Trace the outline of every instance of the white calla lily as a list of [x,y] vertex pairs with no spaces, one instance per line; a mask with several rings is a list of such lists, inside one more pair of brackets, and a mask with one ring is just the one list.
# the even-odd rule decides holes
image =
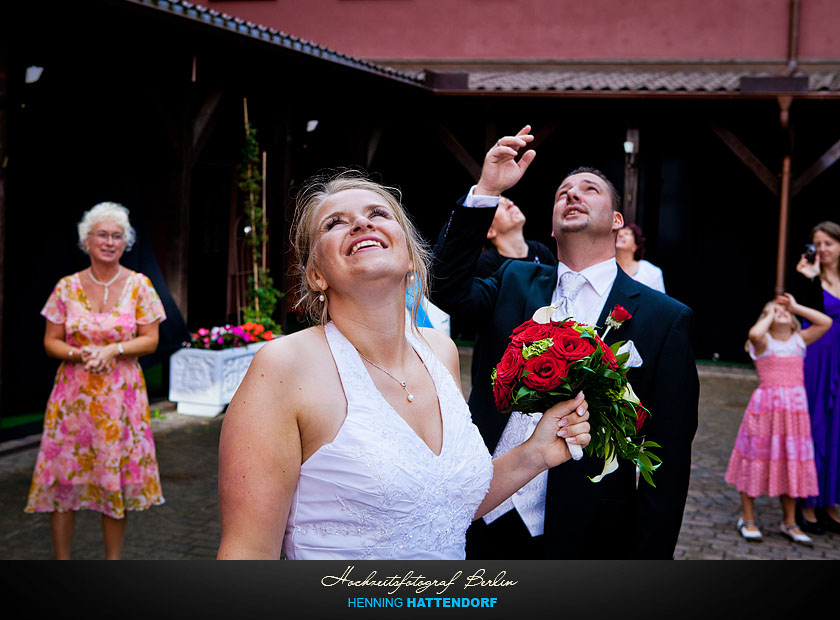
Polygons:
[[628,382],[625,387],[624,391],[622,394],[622,399],[626,400],[634,404],[639,404],[640,400],[634,392],[630,383]]
[[536,310],[532,318],[535,323],[542,324],[546,324],[550,323],[552,314],[555,308],[551,306],[545,306]]
[[590,480],[594,483],[600,482],[603,478],[611,473],[615,472],[618,468],[618,463],[616,455],[615,450],[612,450],[610,455],[608,459],[606,459],[603,470],[600,474],[594,477],[590,477]]

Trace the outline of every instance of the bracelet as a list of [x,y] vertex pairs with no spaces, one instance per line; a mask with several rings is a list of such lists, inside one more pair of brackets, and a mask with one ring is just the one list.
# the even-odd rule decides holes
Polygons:
[[123,343],[117,343],[117,348],[120,356],[124,355],[124,350],[122,344]]
[[69,358],[73,359],[72,358],[74,353],[74,349],[71,347],[69,350]]

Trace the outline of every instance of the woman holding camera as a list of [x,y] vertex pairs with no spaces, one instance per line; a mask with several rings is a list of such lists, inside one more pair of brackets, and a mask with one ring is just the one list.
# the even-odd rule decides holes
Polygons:
[[805,304],[822,311],[834,320],[834,324],[823,338],[808,346],[804,365],[805,381],[811,420],[820,495],[800,501],[798,514],[799,526],[807,532],[817,534],[829,531],[840,534],[840,517],[836,508],[840,500],[840,225],[829,220],[816,225],[811,232],[812,251],[802,255],[795,269],[809,281],[809,296]]

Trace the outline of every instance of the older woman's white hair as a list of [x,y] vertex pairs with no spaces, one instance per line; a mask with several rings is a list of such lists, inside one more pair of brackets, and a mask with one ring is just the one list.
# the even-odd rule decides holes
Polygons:
[[120,204],[112,202],[102,202],[85,212],[77,227],[79,239],[79,246],[84,252],[88,253],[85,241],[93,228],[98,224],[105,221],[114,223],[122,228],[127,250],[131,249],[136,239],[136,233],[129,220],[129,212],[127,208]]

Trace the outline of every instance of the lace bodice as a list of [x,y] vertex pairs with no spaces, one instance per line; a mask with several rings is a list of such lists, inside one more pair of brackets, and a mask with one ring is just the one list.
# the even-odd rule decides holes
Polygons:
[[407,331],[406,336],[423,361],[437,389],[443,425],[443,443],[438,457],[388,403],[375,386],[353,345],[330,323],[324,328],[347,400],[347,416],[334,440],[317,451],[302,466],[294,494],[283,543],[287,559],[464,559],[465,531],[489,487],[492,474],[492,461],[476,427],[472,423],[466,402],[448,370],[427,347]]

